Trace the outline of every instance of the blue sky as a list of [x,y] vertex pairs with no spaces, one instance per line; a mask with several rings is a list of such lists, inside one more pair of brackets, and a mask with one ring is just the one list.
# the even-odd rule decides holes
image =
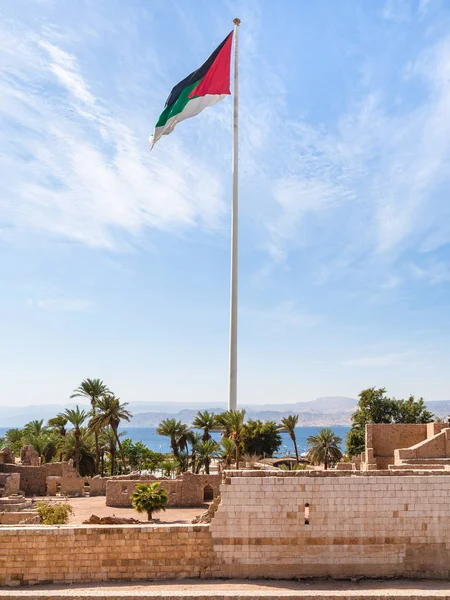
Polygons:
[[101,377],[125,401],[225,402],[227,393],[229,287],[229,231],[231,176],[231,98],[181,124],[150,153],[147,140],[171,87],[201,64],[232,28],[232,18],[240,16],[241,170],[239,401],[243,403],[298,402],[328,395],[356,396],[365,386],[384,386],[399,398],[411,393],[430,399],[449,398],[450,320],[450,5],[443,1],[316,1],[100,0],[61,2],[54,0],[0,0],[0,366],[3,404],[62,403],[83,377]]

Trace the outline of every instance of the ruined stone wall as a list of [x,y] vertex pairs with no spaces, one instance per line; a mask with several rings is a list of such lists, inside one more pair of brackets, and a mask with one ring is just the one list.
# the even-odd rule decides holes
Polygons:
[[373,468],[382,469],[386,469],[394,463],[395,450],[400,449],[408,448],[433,437],[449,425],[445,423],[429,423],[427,424],[367,424],[365,429],[366,449],[363,454],[364,468],[369,469]]
[[46,495],[46,477],[50,475],[62,475],[63,463],[47,463],[40,466],[33,466],[17,464],[3,464],[2,469],[4,473],[18,473],[20,476],[20,489],[27,495]]
[[23,523],[25,520],[27,524],[40,524],[40,518],[36,511],[20,511],[18,512],[0,512],[0,524],[5,525],[15,525]]
[[249,472],[236,476],[231,475],[221,487],[222,502],[210,526],[213,539],[213,546],[225,577],[292,577],[327,576],[426,577],[449,578],[450,550],[450,475],[399,476],[392,474],[379,476],[377,472],[370,476],[362,474],[303,475],[291,472],[281,476],[268,473]]
[[394,456],[396,464],[401,464],[403,460],[434,459],[441,459],[450,458],[450,428],[447,427],[437,434],[432,437],[421,442],[413,446],[396,450]]
[[340,576],[345,577],[379,577],[450,578],[450,476],[447,472],[398,475],[391,471],[293,472],[265,471],[230,472],[221,486],[221,503],[210,525],[136,526],[80,526],[0,528],[0,584],[36,583],[40,581],[64,582],[142,579],[172,579],[180,577],[281,578]]
[[107,479],[99,476],[91,477],[81,477],[74,471],[69,474],[61,476],[50,476],[46,477],[46,495],[53,496],[59,494],[71,496],[82,496],[88,493],[91,496],[106,495],[106,485]]
[[104,526],[100,527],[80,526],[39,526],[0,528],[0,585],[25,585],[47,581],[66,584],[75,582],[157,579],[197,578],[219,574],[215,562],[208,525],[204,525],[176,526]]
[[139,483],[150,484],[158,481],[164,489],[168,492],[169,498],[169,506],[187,507],[192,506],[201,506],[204,502],[204,491],[207,486],[212,487],[213,497],[217,496],[219,492],[219,487],[221,479],[221,475],[197,475],[189,473],[185,473],[175,480],[169,479],[159,479],[142,477],[138,479],[119,478],[115,479],[109,479],[106,484],[106,505],[118,507],[130,507],[132,494]]
[[66,462],[54,462],[36,466],[17,464],[0,464],[2,474],[17,473],[20,477],[20,489],[28,496],[33,496],[56,495],[57,491],[57,484],[59,484],[59,490],[62,494],[73,495],[83,495],[85,490],[84,484],[88,483],[89,487],[85,489],[92,495],[105,495],[106,491],[106,478],[96,477],[88,477],[84,478],[79,476],[74,469],[72,461]]

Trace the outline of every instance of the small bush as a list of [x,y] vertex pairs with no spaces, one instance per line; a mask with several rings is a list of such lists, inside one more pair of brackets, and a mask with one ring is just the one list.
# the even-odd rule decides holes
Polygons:
[[45,501],[41,501],[36,504],[37,510],[41,520],[42,524],[49,525],[61,525],[67,523],[71,514],[73,514],[73,509],[68,503],[52,503]]

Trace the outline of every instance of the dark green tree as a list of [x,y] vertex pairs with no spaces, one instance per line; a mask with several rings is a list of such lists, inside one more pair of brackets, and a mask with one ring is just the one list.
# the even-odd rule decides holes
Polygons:
[[9,448],[13,451],[16,456],[20,454],[21,449],[25,443],[24,438],[24,430],[19,428],[11,428],[5,433],[4,440],[4,446]]
[[143,484],[138,484],[135,489],[132,495],[132,505],[135,510],[140,513],[147,512],[148,521],[152,520],[153,512],[165,511],[169,500],[168,494],[166,490],[162,488],[160,483],[156,482],[149,485]]
[[294,445],[294,448],[296,459],[297,464],[299,464],[299,459],[297,443],[296,438],[295,429],[298,423],[299,417],[298,415],[290,415],[281,419],[281,424],[280,431],[287,431]]
[[218,424],[222,431],[222,436],[230,438],[234,442],[235,446],[236,468],[238,469],[243,446],[243,440],[245,429],[244,423],[245,415],[245,409],[239,410],[232,409],[218,415]]
[[104,395],[96,402],[96,414],[90,419],[89,428],[91,432],[99,431],[107,427],[111,428],[114,434],[120,453],[124,470],[126,471],[126,461],[119,435],[118,429],[121,421],[130,421],[132,414],[126,409],[127,403],[121,403],[119,398],[112,395]]
[[162,421],[155,430],[158,435],[166,436],[170,438],[170,443],[174,456],[178,457],[181,449],[185,447],[187,431],[187,426],[180,421],[173,418],[167,418]]
[[381,388],[377,389],[373,387],[362,391],[359,395],[359,400],[357,408],[352,417],[352,425],[347,437],[347,454],[350,456],[356,456],[365,450],[365,425],[375,423],[410,423],[414,424],[431,422],[435,416],[426,409],[423,399],[415,400],[414,396],[410,396],[407,400],[398,400],[386,396],[386,388]]
[[[79,386],[74,391],[70,398],[80,397],[89,399],[91,403],[92,416],[96,416],[97,404],[101,397],[105,395],[111,395],[112,393],[103,381],[99,379],[93,379],[87,378],[81,382]],[[98,438],[100,431],[96,429],[92,432],[94,433],[96,452],[96,471],[98,472],[99,469],[100,453]]]
[[245,423],[243,435],[243,451],[247,454],[270,457],[278,450],[282,443],[282,439],[277,426],[275,422],[271,421],[264,422],[260,420],[254,420],[250,419]]
[[211,439],[211,430],[215,428],[217,424],[216,414],[208,411],[199,411],[193,421],[192,426],[195,428],[203,430],[203,435],[202,437],[203,441],[207,441]]
[[134,443],[130,438],[126,438],[122,442],[123,451],[128,464],[132,470],[140,470],[147,469],[152,470],[166,457],[162,454],[151,451],[145,444],[140,441]]
[[325,427],[320,429],[316,435],[309,436],[307,439],[308,449],[307,457],[309,462],[314,465],[324,465],[324,470],[327,470],[329,465],[340,461],[342,454],[340,447],[342,443],[342,439],[335,434],[330,428]]
[[66,420],[73,427],[74,445],[74,452],[75,468],[80,474],[80,450],[82,433],[81,428],[88,416],[87,412],[79,409],[78,404],[75,409],[67,409],[58,415]]

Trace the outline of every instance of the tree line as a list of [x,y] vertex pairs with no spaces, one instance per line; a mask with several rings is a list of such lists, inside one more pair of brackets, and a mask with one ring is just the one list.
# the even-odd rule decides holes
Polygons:
[[117,472],[117,454],[119,453],[121,462],[120,471],[127,471],[127,462],[119,428],[122,421],[129,421],[133,415],[126,409],[127,403],[122,403],[101,379],[87,379],[82,381],[72,394],[71,398],[86,398],[90,400],[91,410],[80,409],[78,405],[73,409],[66,409],[52,418],[45,424],[43,419],[30,421],[22,428],[10,428],[1,442],[10,448],[17,455],[24,445],[31,445],[38,453],[43,463],[58,460],[73,460],[75,469],[81,476],[105,474],[107,464],[112,475]]
[[[32,445],[38,453],[42,462],[73,460],[75,468],[82,476],[95,475],[114,475],[134,470],[156,472],[165,475],[187,471],[209,473],[212,460],[216,460],[226,467],[241,465],[243,459],[250,464],[263,457],[271,457],[278,452],[282,442],[281,431],[287,432],[293,443],[296,464],[294,468],[300,468],[304,462],[300,460],[295,430],[298,425],[299,415],[290,415],[282,418],[280,422],[245,419],[245,410],[233,410],[215,414],[209,411],[198,411],[190,427],[175,418],[163,419],[155,432],[170,439],[171,454],[154,452],[141,442],[134,442],[119,430],[121,423],[129,421],[132,416],[125,403],[121,402],[101,379],[84,379],[72,394],[70,398],[88,398],[91,405],[90,411],[78,408],[64,410],[44,424],[44,420],[32,420],[22,428],[10,428],[0,443],[9,447],[18,455],[23,445]],[[426,423],[438,419],[426,407],[422,398],[395,399],[387,396],[385,388],[369,388],[360,392],[357,408],[352,417],[352,425],[346,439],[346,453],[348,458],[359,455],[365,448],[365,425],[369,423]],[[310,464],[321,464],[327,468],[342,458],[342,440],[329,428],[323,428],[307,439],[308,449],[306,459]],[[220,440],[216,442],[210,434],[214,431],[220,431]]]

